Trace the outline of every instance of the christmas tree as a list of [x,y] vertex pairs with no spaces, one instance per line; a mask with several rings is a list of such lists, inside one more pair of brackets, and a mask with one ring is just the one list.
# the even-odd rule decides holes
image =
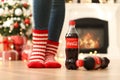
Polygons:
[[30,29],[32,24],[31,23],[31,8],[29,4],[30,3],[28,3],[24,1],[14,0],[16,1],[11,0],[11,1],[10,0],[6,1],[0,2],[0,33],[2,36],[6,36],[19,35],[25,36],[29,38],[31,35],[31,31]]

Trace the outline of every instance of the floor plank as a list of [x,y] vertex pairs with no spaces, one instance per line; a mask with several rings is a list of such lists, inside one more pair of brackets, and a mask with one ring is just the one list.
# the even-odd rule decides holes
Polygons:
[[2,61],[0,64],[0,79],[3,80],[96,80],[94,79],[101,80],[119,80],[120,76],[119,71],[120,73],[120,61],[116,60],[111,60],[110,64],[107,69],[101,70],[96,70],[88,71],[82,68],[80,68],[77,70],[67,70],[64,65],[65,64],[62,64],[62,68],[56,69],[43,68],[37,69],[33,69],[27,68],[26,63],[22,61],[9,61],[9,62],[7,61],[3,63]]

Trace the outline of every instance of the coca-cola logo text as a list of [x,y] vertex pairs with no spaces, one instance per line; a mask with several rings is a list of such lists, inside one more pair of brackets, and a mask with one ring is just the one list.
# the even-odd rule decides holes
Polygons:
[[78,38],[66,38],[66,48],[78,48]]

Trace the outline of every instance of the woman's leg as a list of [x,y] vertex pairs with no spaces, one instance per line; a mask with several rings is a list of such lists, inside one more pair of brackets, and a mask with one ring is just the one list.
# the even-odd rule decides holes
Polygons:
[[33,40],[32,38],[33,43],[33,47],[32,52],[29,58],[28,67],[31,68],[40,68],[44,67],[45,55],[46,46],[48,38],[48,25],[50,13],[51,5],[51,0],[33,0],[33,19],[34,23],[33,36]]
[[59,44],[59,39],[63,25],[65,13],[65,1],[63,0],[52,0],[52,5],[50,17],[48,28],[48,41],[46,51],[46,55],[45,66],[49,68],[58,68],[62,66],[57,62],[56,62],[54,58],[57,53],[57,51]]
[[50,17],[48,28],[49,32],[48,35],[49,35],[48,39],[54,41],[58,42],[59,40],[59,39],[63,25],[65,13],[65,1],[63,0],[52,0],[52,5]]

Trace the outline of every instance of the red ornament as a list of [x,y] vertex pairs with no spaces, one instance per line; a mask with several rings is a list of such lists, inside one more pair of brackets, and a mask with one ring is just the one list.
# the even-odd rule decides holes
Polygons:
[[28,4],[27,3],[23,3],[23,7],[28,8]]
[[27,17],[24,21],[25,24],[30,24],[30,19],[28,18]]
[[18,28],[19,26],[18,22],[15,22],[14,24],[14,28]]

